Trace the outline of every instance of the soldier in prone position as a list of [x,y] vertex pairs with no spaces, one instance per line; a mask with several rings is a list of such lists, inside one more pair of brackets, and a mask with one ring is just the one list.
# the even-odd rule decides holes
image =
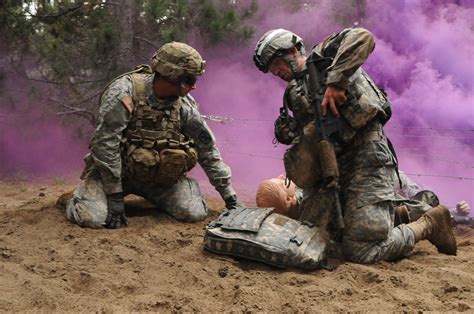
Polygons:
[[196,180],[186,177],[186,173],[198,162],[204,169],[211,183],[224,199],[227,209],[238,205],[237,196],[231,184],[231,170],[224,163],[216,146],[214,135],[201,117],[196,102],[188,93],[196,87],[196,79],[204,73],[205,62],[195,49],[183,43],[173,42],[164,45],[156,51],[151,60],[151,66],[144,65],[131,72],[123,74],[110,83],[101,96],[98,123],[90,145],[91,151],[85,158],[86,167],[81,177],[81,181],[68,202],[66,211],[68,219],[82,227],[99,228],[120,228],[128,224],[124,209],[124,196],[130,193],[142,196],[178,220],[193,222],[205,219],[209,212]]
[[[450,214],[446,207],[439,205],[429,210],[416,221],[394,227],[395,209],[402,201],[395,192],[396,169],[397,163],[384,134],[383,125],[388,119],[387,98],[361,67],[376,45],[370,31],[360,28],[344,30],[327,38],[311,50],[310,59],[306,57],[303,41],[299,36],[287,30],[277,29],[265,33],[255,47],[254,62],[260,71],[269,72],[288,82],[283,101],[285,105],[282,109],[286,116],[275,125],[275,137],[285,144],[297,144],[305,139],[308,124],[315,123],[315,108],[311,102],[307,61],[323,58],[330,61],[319,74],[324,80],[325,88],[322,95],[321,114],[325,116],[332,113],[340,120],[340,129],[331,141],[335,151],[339,172],[340,198],[342,206],[345,226],[342,235],[343,252],[347,260],[358,263],[372,263],[382,260],[393,260],[401,257],[412,250],[416,242],[426,238],[433,243],[441,253],[455,255],[457,247],[450,222]],[[304,196],[299,219],[320,224],[321,213],[334,201],[323,183],[315,176],[314,180],[305,186],[295,181],[300,186],[304,188]],[[294,169],[300,166],[300,175],[308,178],[308,169],[316,169],[310,162],[302,165],[293,165]],[[292,118],[288,119],[288,109],[293,113]]]

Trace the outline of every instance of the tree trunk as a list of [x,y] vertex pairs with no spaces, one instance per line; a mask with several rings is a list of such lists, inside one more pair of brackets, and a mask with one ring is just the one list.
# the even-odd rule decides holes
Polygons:
[[117,11],[116,18],[118,22],[120,31],[120,41],[118,49],[117,67],[123,71],[129,70],[133,67],[134,63],[133,56],[133,44],[134,30],[133,23],[135,15],[136,9],[136,1],[132,0],[122,0],[121,5]]

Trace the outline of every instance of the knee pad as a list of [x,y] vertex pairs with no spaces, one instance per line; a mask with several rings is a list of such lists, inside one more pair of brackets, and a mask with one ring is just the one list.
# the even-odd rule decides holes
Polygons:
[[73,197],[67,202],[66,213],[67,219],[74,223],[75,223],[82,227],[93,228],[102,228],[107,216],[107,202],[105,194],[103,191],[101,182],[93,178],[89,178],[80,182],[78,186],[73,193]]
[[208,214],[208,210],[207,205],[204,199],[194,199],[190,200],[187,200],[184,204],[180,204],[176,206],[174,211],[169,213],[176,219],[180,221],[187,222],[196,222],[204,220]]
[[353,263],[363,264],[367,264],[376,262],[375,258],[370,258],[369,253],[371,249],[373,243],[369,242],[358,242],[345,238],[343,241],[343,251],[345,260],[349,261]]
[[73,197],[67,204],[66,212],[66,216],[68,220],[82,227],[97,229],[103,228],[107,214],[107,207],[102,210],[92,210],[83,202]]
[[374,204],[368,205],[357,208],[352,208],[345,213],[344,222],[345,222],[344,237],[350,240],[358,242],[368,242],[382,240],[387,238],[393,226],[390,210],[390,202],[382,202]]

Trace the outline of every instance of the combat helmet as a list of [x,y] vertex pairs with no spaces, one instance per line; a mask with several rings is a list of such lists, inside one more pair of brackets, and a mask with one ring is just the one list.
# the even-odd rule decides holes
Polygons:
[[[305,50],[302,38],[290,31],[283,29],[273,29],[264,34],[257,43],[254,53],[253,59],[255,64],[260,71],[267,73],[268,71],[268,66],[271,60],[276,56],[281,57],[285,57],[284,52],[291,48],[296,47],[304,55]],[[292,64],[291,60],[288,60],[293,72],[296,72],[295,64]]]
[[157,50],[151,59],[151,67],[153,71],[170,80],[177,81],[184,77],[189,76],[195,77],[201,75],[205,72],[205,62],[197,50],[184,43],[176,42],[172,42],[165,44]]

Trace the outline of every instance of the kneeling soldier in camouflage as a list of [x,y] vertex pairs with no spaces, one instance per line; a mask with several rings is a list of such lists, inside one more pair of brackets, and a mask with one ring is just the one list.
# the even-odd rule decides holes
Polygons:
[[211,183],[220,194],[228,208],[238,205],[237,196],[230,182],[231,170],[223,163],[216,145],[214,135],[201,117],[196,102],[188,93],[195,88],[197,77],[204,73],[205,62],[197,51],[184,43],[172,42],[162,46],[152,57],[151,66],[144,65],[113,80],[106,88],[101,97],[98,123],[90,145],[92,151],[85,157],[86,167],[81,177],[82,180],[67,203],[67,218],[83,227],[98,228],[119,228],[128,224],[124,209],[124,196],[131,193],[142,196],[178,220],[187,221],[201,221],[207,216],[208,210],[196,180],[186,177],[186,173],[194,167],[197,161],[203,167]]
[[[297,35],[281,28],[266,32],[255,47],[254,61],[260,71],[269,72],[288,82],[281,110],[282,114],[275,125],[275,136],[282,144],[292,144],[293,154],[291,148],[284,157],[287,175],[299,186],[305,189],[305,197],[301,205],[302,211],[300,219],[316,223],[328,220],[317,217],[340,198],[343,214],[343,225],[339,219],[339,226],[345,225],[342,235],[344,254],[349,261],[360,263],[372,263],[381,260],[393,260],[401,257],[413,249],[415,243],[423,239],[431,241],[441,253],[456,255],[456,242],[451,228],[450,213],[446,207],[439,205],[429,210],[416,221],[395,226],[395,209],[400,200],[395,192],[396,160],[384,134],[383,125],[390,116],[388,99],[361,67],[375,46],[373,36],[366,29],[357,28],[344,30],[327,38],[311,50],[310,55],[306,58],[303,40]],[[319,138],[312,137],[314,127],[322,129],[322,121],[319,117],[333,115],[339,124],[338,132],[329,134],[336,163],[325,164],[315,161],[318,157],[322,160],[326,155],[312,152],[318,144],[329,141],[318,134]],[[323,181],[326,177],[317,173],[336,168],[339,190]],[[320,82],[323,88],[314,91],[315,82]],[[309,150],[296,150],[306,144]]]

